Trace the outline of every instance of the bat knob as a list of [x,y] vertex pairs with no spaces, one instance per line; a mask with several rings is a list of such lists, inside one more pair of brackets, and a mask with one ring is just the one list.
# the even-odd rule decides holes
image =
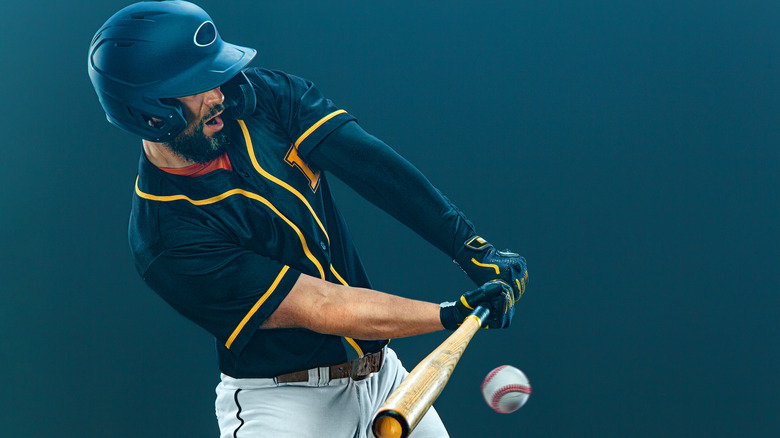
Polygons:
[[400,422],[395,418],[386,414],[385,416],[380,416],[375,419],[373,427],[375,435],[379,438],[404,438],[404,429]]

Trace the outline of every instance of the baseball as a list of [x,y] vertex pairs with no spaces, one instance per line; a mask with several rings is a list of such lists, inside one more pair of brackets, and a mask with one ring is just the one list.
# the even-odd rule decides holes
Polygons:
[[507,365],[502,365],[491,371],[485,378],[481,386],[482,393],[486,402],[491,408],[497,412],[506,414],[514,412],[523,406],[527,401],[531,393],[531,388],[528,379],[522,371],[514,367]]

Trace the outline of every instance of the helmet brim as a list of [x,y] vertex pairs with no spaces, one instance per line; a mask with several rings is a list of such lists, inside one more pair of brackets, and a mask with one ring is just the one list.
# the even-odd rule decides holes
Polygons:
[[231,44],[223,41],[223,47],[213,56],[204,59],[184,72],[166,81],[154,85],[161,92],[157,95],[161,98],[173,98],[199,94],[217,88],[231,79],[249,64],[256,54],[256,49]]

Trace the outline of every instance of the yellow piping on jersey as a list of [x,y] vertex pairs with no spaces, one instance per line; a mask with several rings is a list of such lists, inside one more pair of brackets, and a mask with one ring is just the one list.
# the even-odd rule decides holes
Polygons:
[[[313,132],[326,122],[339,114],[346,113],[346,110],[337,110],[327,115],[314,124],[307,130],[295,141],[294,146],[296,148]],[[358,357],[363,357],[365,354],[353,338],[344,336],[345,340],[355,349],[358,354]],[[330,266],[330,270],[339,281],[345,286],[349,286],[347,282],[342,278],[331,264]],[[309,208],[323,231],[330,242],[327,233],[310,206]]]
[[242,320],[230,336],[225,345],[229,349],[235,339],[250,319],[274,291],[290,267],[285,265],[269,288],[263,295],[254,305]]
[[[345,340],[355,349],[357,353],[359,358],[365,355],[360,347],[353,338],[348,337],[344,336]],[[339,281],[345,286],[350,286],[338,273],[332,265],[330,265],[330,270]]]
[[343,285],[348,286],[348,284],[338,273],[335,269],[331,263],[330,268],[330,270],[334,275]]
[[[322,279],[325,279],[324,271],[320,263],[313,255],[308,248],[306,241],[300,230],[267,200],[259,195],[240,189],[233,189],[216,196],[210,198],[199,200],[194,200],[184,195],[175,195],[161,196],[149,194],[141,191],[138,185],[139,177],[136,178],[135,190],[138,196],[142,198],[155,201],[166,202],[180,200],[184,200],[194,205],[206,205],[215,203],[237,194],[259,201],[267,206],[288,224],[295,232],[301,241],[303,249],[307,257],[314,263],[318,270]],[[226,345],[229,349],[233,340],[250,316],[256,311],[254,306],[251,312],[245,318],[228,341]],[[356,342],[352,338],[344,337],[347,341],[356,351],[359,357],[363,357],[365,354]],[[330,270],[342,284],[349,286],[344,279],[336,272],[334,267],[330,264]],[[284,268],[275,281],[270,290],[272,292],[278,284],[286,270]],[[260,301],[264,301],[270,293],[267,291]],[[258,307],[263,303],[259,301],[255,306]]]
[[339,114],[346,113],[346,111],[342,109],[343,110],[338,110],[331,113],[327,115],[321,119],[313,125],[301,135],[295,143],[296,148],[313,132],[326,122]]
[[476,265],[482,267],[489,268],[493,268],[495,271],[498,276],[500,272],[500,271],[498,266],[494,264],[483,264],[477,261],[475,260],[477,259],[472,258],[471,261]]
[[364,353],[357,343],[352,338],[348,337],[345,336],[346,341],[355,349],[358,354],[358,358],[362,358],[365,354]]
[[309,249],[305,238],[299,228],[285,216],[268,200],[254,193],[239,189],[233,189],[213,197],[200,200],[194,200],[184,195],[178,195],[160,196],[148,194],[141,191],[138,185],[139,176],[136,178],[135,190],[139,197],[150,200],[156,201],[167,202],[179,200],[184,200],[194,205],[206,205],[215,203],[234,195],[241,195],[260,202],[264,204],[289,225],[298,236],[301,242],[303,250],[307,258],[315,265],[319,272],[322,279],[325,279],[323,267]]
[[[243,120],[237,120],[242,131],[248,151],[251,162],[256,171],[267,179],[282,187],[301,200],[308,209],[327,239],[330,245],[329,237],[322,223],[307,200],[302,194],[287,183],[272,175],[260,166],[256,158],[253,147],[252,141],[249,134],[248,128]],[[341,112],[345,112],[343,109],[330,114],[322,119],[306,131],[296,143],[295,147],[312,132],[324,122]]]

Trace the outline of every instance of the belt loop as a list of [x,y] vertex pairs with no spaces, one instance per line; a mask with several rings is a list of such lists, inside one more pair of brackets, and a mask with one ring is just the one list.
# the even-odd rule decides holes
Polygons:
[[313,368],[308,370],[308,380],[307,382],[308,386],[319,386],[320,376],[320,369],[318,368]]
[[320,367],[319,370],[319,381],[317,386],[326,386],[329,384],[330,378],[330,368],[328,367]]

